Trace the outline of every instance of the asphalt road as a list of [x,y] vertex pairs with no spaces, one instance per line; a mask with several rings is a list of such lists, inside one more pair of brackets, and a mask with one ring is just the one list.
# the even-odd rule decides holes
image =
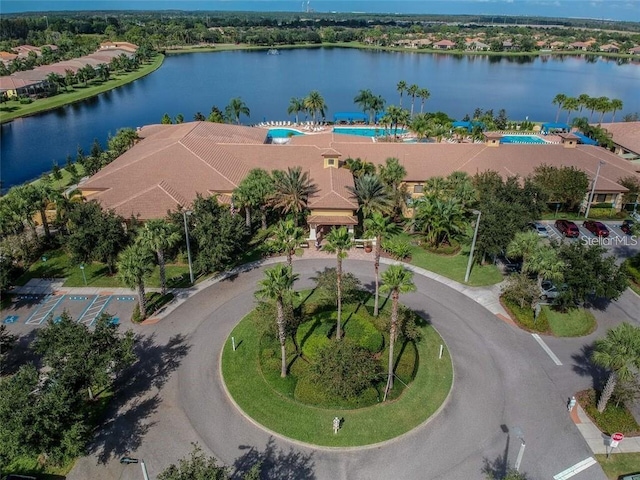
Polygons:
[[[444,338],[454,360],[454,387],[443,409],[427,423],[400,438],[380,446],[342,451],[311,448],[277,437],[252,424],[230,402],[221,386],[218,361],[223,344],[236,322],[254,307],[253,291],[264,269],[257,269],[219,283],[199,293],[154,326],[136,326],[145,354],[123,382],[125,402],[114,406],[110,422],[93,444],[91,455],[79,460],[69,480],[138,479],[142,477],[137,465],[120,465],[117,460],[125,454],[145,460],[151,478],[191,451],[191,442],[198,442],[204,451],[243,471],[254,460],[263,460],[268,479],[486,479],[484,470],[503,471],[506,465],[513,466],[523,438],[526,443],[521,469],[535,479],[550,478],[593,455],[567,413],[566,400],[572,393],[592,385],[593,377],[581,359],[582,350],[611,324],[637,317],[637,300],[628,292],[602,315],[600,329],[589,337],[568,340],[544,338],[563,364],[558,366],[530,335],[502,321],[461,293],[434,281],[416,275],[417,291],[402,297],[403,303],[427,317]],[[312,285],[309,279],[328,264],[322,260],[295,261],[294,269],[300,276],[299,288]],[[373,281],[372,262],[345,260],[345,269],[356,274],[365,285]],[[573,477],[579,480],[601,480],[606,478],[597,463]]]

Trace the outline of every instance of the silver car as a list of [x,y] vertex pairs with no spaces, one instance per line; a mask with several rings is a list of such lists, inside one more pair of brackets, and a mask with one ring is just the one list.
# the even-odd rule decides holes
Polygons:
[[537,233],[540,237],[546,238],[549,236],[545,225],[541,223],[537,222],[534,222],[529,224],[529,228]]

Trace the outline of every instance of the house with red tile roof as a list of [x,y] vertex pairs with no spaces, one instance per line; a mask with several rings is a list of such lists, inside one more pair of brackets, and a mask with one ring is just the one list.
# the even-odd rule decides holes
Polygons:
[[444,39],[433,44],[433,48],[436,49],[443,50],[447,50],[455,48],[456,44],[456,43],[450,40]]
[[100,43],[99,50],[121,50],[130,53],[134,53],[138,50],[138,46],[129,42],[117,42],[108,41]]
[[640,55],[640,46],[636,46],[630,49],[629,50],[629,54],[636,55]]
[[577,144],[575,135],[567,136],[561,144],[500,144],[500,134],[488,135],[486,143],[397,143],[375,142],[370,138],[336,134],[332,132],[292,137],[287,145],[268,144],[265,129],[205,122],[191,122],[177,125],[153,125],[140,128],[139,133],[142,140],[120,157],[77,187],[87,200],[96,199],[104,208],[112,209],[126,218],[132,215],[144,220],[164,217],[167,212],[180,206],[188,208],[197,195],[216,195],[221,203],[230,203],[232,192],[252,168],[261,168],[269,172],[298,166],[308,173],[318,190],[308,199],[310,238],[335,225],[347,225],[351,230],[357,223],[357,202],[348,189],[354,185],[351,172],[343,166],[347,158],[357,158],[378,165],[384,164],[387,158],[396,157],[407,171],[405,182],[410,194],[420,195],[426,180],[435,176],[446,176],[459,170],[472,175],[489,170],[496,171],[505,178],[511,176],[528,177],[538,165],[573,166],[586,172],[591,179],[595,178],[599,162],[604,161],[594,189],[600,201],[611,202],[621,209],[622,195],[629,190],[618,183],[619,179],[630,175],[640,177],[637,167],[619,156],[599,147]]
[[611,135],[611,141],[613,142],[616,154],[623,156],[629,160],[640,159],[640,122],[616,122],[612,123],[604,123],[600,125],[603,128]]

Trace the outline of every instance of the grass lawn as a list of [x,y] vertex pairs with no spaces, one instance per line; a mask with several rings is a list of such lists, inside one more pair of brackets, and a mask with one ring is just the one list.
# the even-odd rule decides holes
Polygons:
[[[417,245],[411,245],[411,264],[444,276],[463,284],[468,261],[469,246],[463,246],[461,253],[454,255],[440,255],[432,253]],[[503,279],[502,275],[495,265],[483,265],[473,264],[469,279],[469,285],[474,286],[481,286],[492,285],[501,282]],[[411,236],[404,235],[407,240],[411,240]]]
[[607,460],[606,455],[602,454],[594,455],[600,464],[608,478],[611,480],[616,480],[621,476],[640,472],[640,453],[613,453]]
[[71,91],[60,93],[52,97],[34,100],[31,104],[21,104],[17,101],[10,101],[0,106],[0,123],[4,123],[15,118],[34,114],[40,112],[57,108],[61,106],[79,101],[118,87],[145,76],[159,68],[164,59],[163,55],[159,54],[149,63],[144,65],[137,70],[126,74],[112,74],[111,79],[106,82],[94,81],[87,87],[80,85],[73,86]]
[[640,295],[640,285],[630,281],[629,283],[629,287],[637,294]]
[[610,435],[616,432],[620,432],[627,436],[636,436],[640,434],[640,427],[631,413],[623,403],[616,405],[615,399],[609,400],[606,407],[601,414],[597,409],[597,403],[600,393],[592,389],[588,389],[577,393],[576,398],[584,410],[601,432]]
[[595,318],[591,312],[582,308],[577,308],[571,309],[566,312],[561,312],[545,306],[543,308],[550,326],[551,332],[558,337],[574,337],[587,335],[593,332],[597,326]]
[[[452,363],[446,347],[442,359],[438,360],[439,347],[445,342],[431,326],[422,327],[423,334],[422,341],[416,346],[421,363],[414,380],[399,399],[359,409],[345,410],[319,408],[303,404],[278,392],[267,383],[258,364],[260,344],[251,313],[237,325],[230,335],[236,339],[237,351],[233,351],[230,340],[226,343],[222,356],[222,372],[229,392],[244,412],[265,427],[288,437],[312,444],[336,447],[344,447],[371,444],[391,439],[409,431],[426,421],[444,402],[451,388],[453,377]],[[334,435],[332,429],[332,419],[337,415],[343,418],[343,425],[338,435]]]

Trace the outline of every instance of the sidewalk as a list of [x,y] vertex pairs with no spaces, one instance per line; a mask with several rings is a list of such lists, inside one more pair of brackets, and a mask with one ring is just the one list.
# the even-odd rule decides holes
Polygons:
[[[610,437],[599,430],[594,424],[578,403],[571,413],[571,416],[578,429],[594,454],[605,454],[610,450],[609,445]],[[631,453],[640,452],[640,437],[628,437],[619,442],[618,447],[612,450],[612,453]]]

